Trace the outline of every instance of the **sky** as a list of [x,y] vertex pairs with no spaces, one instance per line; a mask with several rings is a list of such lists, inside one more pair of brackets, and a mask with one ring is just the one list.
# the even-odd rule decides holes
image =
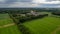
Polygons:
[[34,7],[41,8],[39,7],[45,8],[43,7],[48,8],[60,8],[60,0],[0,0],[0,8],[5,8],[10,7],[8,8],[15,7]]

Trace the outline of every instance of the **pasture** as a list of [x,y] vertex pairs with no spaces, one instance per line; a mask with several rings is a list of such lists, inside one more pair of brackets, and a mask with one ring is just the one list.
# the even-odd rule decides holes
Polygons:
[[[46,15],[46,17],[33,20],[24,22],[23,25],[24,26],[28,28],[31,34],[60,34],[60,16],[58,17],[54,16],[50,13],[49,12],[47,17]],[[22,32],[20,32],[17,26],[18,25],[13,24],[13,23],[14,23],[12,19],[10,18],[8,14],[0,14],[0,27],[4,26],[3,28],[0,28],[0,34],[22,34]],[[8,25],[8,27],[6,27],[3,25]],[[13,25],[9,26],[9,24],[11,24]],[[45,13],[45,12],[44,11],[44,13]]]
[[25,22],[24,25],[25,26],[29,28],[32,34],[60,34],[60,18],[58,18],[49,16],[41,19],[39,19],[33,20],[29,22]]
[[13,23],[12,19],[10,18],[8,14],[0,14],[0,26],[8,24]]
[[0,14],[0,34],[21,34],[21,33],[18,29],[17,25],[15,25],[13,21],[9,16],[8,14]]
[[0,34],[21,34],[21,33],[18,29],[16,25],[15,25],[13,26],[12,26],[4,28],[0,28]]

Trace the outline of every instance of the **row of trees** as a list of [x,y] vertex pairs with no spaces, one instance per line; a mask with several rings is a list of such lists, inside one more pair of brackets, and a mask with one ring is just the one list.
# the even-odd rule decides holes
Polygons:
[[19,22],[24,23],[26,21],[30,21],[36,19],[42,18],[46,16],[48,16],[48,14],[44,14],[44,15],[32,16],[28,17],[24,17],[19,19]]
[[52,12],[53,15],[57,15],[60,16],[60,12]]
[[14,12],[19,13],[25,13],[30,11],[33,10],[40,12],[45,12],[43,11],[49,12],[53,12],[60,11],[59,9],[50,8],[52,9],[46,8],[7,8],[1,9],[0,7],[0,13],[9,13],[7,12],[16,13]]
[[15,14],[9,14],[10,18],[12,18],[15,23],[17,24],[18,28],[20,31],[21,32],[23,33],[21,34],[30,34],[33,33],[29,30],[30,29],[26,27],[22,24],[26,21],[30,21],[35,19],[42,18],[46,16],[48,16],[48,14],[47,14],[36,16],[30,15],[32,16],[23,16]]
[[[14,22],[15,23],[22,34],[31,34],[29,28],[26,27],[20,22],[19,21],[20,16],[19,19],[16,13],[13,17],[13,14],[9,14],[10,18],[12,18]],[[17,20],[17,18],[18,18],[18,19]]]
[[26,21],[30,21],[35,19],[42,18],[46,16],[48,16],[48,14],[38,15],[37,16],[31,15],[26,15],[25,13],[25,16],[20,16],[22,15],[14,13],[12,14],[11,15],[15,21],[17,19],[18,22],[19,20],[19,23],[24,23]]

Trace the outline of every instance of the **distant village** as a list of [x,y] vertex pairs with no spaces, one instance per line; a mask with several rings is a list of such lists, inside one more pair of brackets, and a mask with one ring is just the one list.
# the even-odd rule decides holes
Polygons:
[[23,14],[19,14],[22,16],[27,16],[25,15],[34,16],[45,15],[42,13],[31,10],[29,13]]
[[35,19],[42,18],[46,16],[48,16],[48,14],[45,14],[38,12],[32,10],[32,11],[29,12],[24,14],[19,14],[17,15],[21,17],[18,17],[21,19],[19,20],[20,22],[29,21]]

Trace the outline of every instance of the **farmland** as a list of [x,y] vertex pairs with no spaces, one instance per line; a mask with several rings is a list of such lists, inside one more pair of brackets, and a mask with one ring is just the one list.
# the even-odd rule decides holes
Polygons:
[[7,13],[5,14],[0,14],[0,34],[21,34],[21,33],[18,29],[17,25],[15,25],[13,21],[9,16]]
[[[24,26],[28,27],[31,31],[32,34],[52,34],[53,31],[60,27],[60,18],[52,17],[48,16],[50,17],[46,17],[42,19],[33,20],[29,22],[24,23]],[[59,30],[60,32],[60,29]],[[56,33],[56,32],[55,31],[55,33]],[[60,33],[59,32],[59,34],[60,34]]]
[[[40,18],[42,16],[40,15],[40,17],[39,16],[38,17],[37,16],[35,18],[34,17],[32,18],[32,16],[29,17],[30,21],[26,21],[22,23],[19,20],[21,19],[21,15],[20,14],[17,15],[17,14],[14,14],[14,18],[12,14],[9,15],[9,14],[6,13],[6,14],[0,14],[0,34],[28,34],[29,33],[29,34],[60,34],[60,16],[52,15],[51,12],[39,12],[44,14],[49,14],[46,17],[45,15],[42,15],[45,16],[45,17],[42,18]],[[24,17],[23,18],[26,18],[28,20],[26,17],[28,16],[24,16],[24,14],[23,15]],[[13,22],[15,19],[17,22],[15,23]],[[13,19],[10,18],[13,17]],[[10,17],[10,16],[12,16]],[[36,18],[36,19],[35,19]],[[24,19],[23,19],[24,20]],[[18,23],[17,23],[18,22]]]
[[[35,20],[25,21],[25,19],[22,20],[22,21],[20,21],[19,23],[22,23],[24,20],[25,22],[23,23],[23,26],[20,25],[22,27],[19,29],[23,31],[23,33],[27,31],[27,33],[30,32],[30,34],[60,34],[59,32],[60,31],[60,17],[58,16],[51,14],[51,12],[40,12],[40,14],[48,14],[49,15],[42,18],[39,18],[39,16],[35,18],[38,18],[38,19],[35,19],[34,17],[32,17],[31,16],[29,17],[30,19],[34,19]],[[24,28],[26,27],[26,28],[29,28],[24,30]],[[19,16],[21,18],[19,15],[17,17]],[[42,15],[43,17],[44,15]],[[40,16],[41,17],[41,15]],[[20,19],[18,18],[18,19]],[[25,26],[23,27],[23,26]],[[16,15],[15,15],[16,16]],[[30,17],[31,17],[31,18]],[[16,19],[17,19],[17,18]],[[27,18],[26,18],[27,19]]]
[[21,34],[21,33],[18,29],[16,25],[15,25],[13,26],[12,26],[4,28],[0,28],[0,34]]
[[13,23],[12,18],[11,20],[8,14],[0,14],[0,26],[8,24]]

